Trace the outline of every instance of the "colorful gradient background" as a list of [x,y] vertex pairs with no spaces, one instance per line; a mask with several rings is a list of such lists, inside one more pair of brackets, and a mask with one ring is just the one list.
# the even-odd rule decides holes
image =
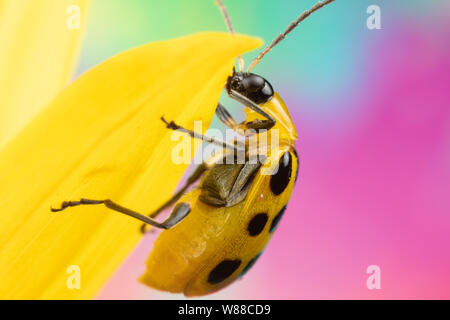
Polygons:
[[[288,105],[300,134],[297,146],[301,159],[301,173],[289,207],[276,233],[259,261],[243,280],[216,294],[206,297],[217,299],[387,299],[450,298],[450,26],[450,1],[398,0],[392,1],[338,0],[333,4],[311,17],[265,58],[255,71],[269,79]],[[88,27],[77,75],[118,52],[152,41],[168,39],[205,30],[225,30],[223,19],[212,0],[157,1],[153,0],[93,0],[88,22]],[[301,12],[314,4],[315,0],[264,1],[260,0],[225,0],[235,27],[239,32],[259,36],[269,42]],[[135,280],[144,270],[144,264],[155,236],[148,235],[98,295],[98,299],[180,299],[184,296],[157,292],[141,285]],[[382,30],[370,30],[366,27],[367,7],[375,3],[381,7]],[[381,269],[381,290],[368,290],[366,267],[377,264]],[[247,63],[254,57],[253,53],[246,56]]]

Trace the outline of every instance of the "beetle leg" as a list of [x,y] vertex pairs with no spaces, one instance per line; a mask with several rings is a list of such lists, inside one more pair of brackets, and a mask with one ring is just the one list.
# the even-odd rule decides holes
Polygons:
[[219,103],[216,109],[216,114],[221,122],[225,124],[228,127],[234,130],[234,131],[238,131],[239,127],[239,125],[234,119],[225,107],[220,103]]
[[[169,207],[173,205],[180,199],[190,186],[200,179],[204,172],[209,169],[207,164],[203,163],[197,167],[195,171],[191,174],[183,187],[178,191],[167,201],[156,210],[147,216],[152,218],[156,218],[159,214]],[[147,233],[146,229],[147,223],[143,223],[140,229],[141,233]]]
[[244,147],[237,144],[232,144],[225,141],[222,141],[217,139],[213,137],[208,136],[201,133],[198,133],[178,125],[174,122],[173,121],[169,122],[164,119],[162,116],[161,120],[166,124],[167,128],[173,130],[187,133],[188,134],[193,138],[202,140],[202,141],[218,145],[223,147],[224,148],[238,152],[242,152],[246,150],[245,149]]
[[147,216],[142,215],[129,209],[123,207],[116,204],[110,200],[98,200],[82,199],[79,201],[64,201],[59,209],[50,208],[52,212],[59,212],[64,210],[69,207],[73,207],[81,205],[98,205],[103,204],[107,207],[113,210],[126,214],[144,222],[140,229],[142,233],[146,232],[145,228],[147,224],[159,228],[166,229],[174,225],[182,219],[180,212],[183,212],[183,208],[179,208],[176,206],[167,220],[162,223],[160,223],[153,219],[156,217],[167,208],[176,203],[191,185],[195,183],[203,174],[208,169],[210,165],[204,163],[199,166],[196,169],[188,179],[184,186],[157,210]]
[[164,222],[160,223],[153,219],[149,217],[136,212],[130,209],[124,207],[108,199],[102,200],[81,199],[80,201],[67,201],[62,203],[61,208],[57,209],[51,208],[51,211],[56,212],[62,211],[69,207],[72,207],[82,205],[98,205],[103,204],[108,208],[115,211],[119,212],[137,219],[141,221],[154,227],[164,229],[168,229],[172,227],[185,218],[190,211],[189,205],[185,204],[181,204],[176,206],[169,217]]
[[259,106],[255,103],[246,97],[234,90],[230,90],[228,93],[230,97],[240,103],[256,112],[267,119],[262,120],[256,120],[243,124],[249,129],[253,129],[257,130],[260,129],[264,129],[268,130],[272,128],[276,124],[276,120]]
[[[267,119],[261,120],[257,119],[253,121],[248,122],[244,122],[239,124],[236,122],[228,111],[223,105],[219,103],[216,109],[216,114],[221,122],[242,136],[249,137],[255,134],[257,130],[262,129],[268,129],[273,126],[272,121]],[[252,129],[254,130],[247,130]]]
[[[161,213],[168,208],[176,203],[184,194],[189,188],[192,185],[198,181],[206,171],[213,167],[219,159],[223,158],[223,154],[218,154],[208,159],[196,168],[194,172],[189,176],[184,186],[178,191],[167,201],[156,210],[147,216],[155,218]],[[143,223],[140,229],[141,233],[145,233],[147,232],[146,228],[147,224]]]

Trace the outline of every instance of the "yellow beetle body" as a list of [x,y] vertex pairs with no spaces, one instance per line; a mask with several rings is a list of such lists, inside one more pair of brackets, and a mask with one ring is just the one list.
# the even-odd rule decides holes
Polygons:
[[[191,206],[191,213],[179,223],[170,229],[162,232],[157,239],[147,262],[147,270],[140,280],[145,284],[156,289],[193,296],[204,295],[214,292],[228,285],[245,273],[254,263],[270,239],[285,209],[293,190],[298,171],[298,159],[294,147],[294,142],[297,137],[297,133],[286,106],[277,93],[273,98],[260,107],[277,120],[276,125],[267,132],[278,130],[280,138],[278,147],[269,151],[267,160],[257,173],[244,200],[231,207],[216,207],[201,201],[202,183],[196,188],[186,194],[178,202],[187,203]],[[272,185],[277,178],[283,185],[274,193]],[[272,163],[278,164],[281,160],[287,163],[284,168],[271,168]],[[247,114],[247,121],[256,116],[256,112],[250,110]],[[274,174],[262,174],[263,170],[279,170]],[[258,139],[256,134],[252,139]]]

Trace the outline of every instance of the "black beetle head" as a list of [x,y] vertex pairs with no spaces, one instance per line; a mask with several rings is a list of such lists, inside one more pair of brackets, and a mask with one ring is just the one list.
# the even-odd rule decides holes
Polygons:
[[255,103],[259,105],[269,101],[274,95],[274,91],[271,85],[267,80],[260,76],[252,73],[236,72],[227,79],[226,89],[229,94],[232,89],[237,92],[246,97]]

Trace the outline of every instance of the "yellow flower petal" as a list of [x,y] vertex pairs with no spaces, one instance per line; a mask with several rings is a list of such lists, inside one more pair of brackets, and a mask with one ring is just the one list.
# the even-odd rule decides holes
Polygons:
[[[260,39],[221,33],[204,33],[173,40],[150,44],[118,55],[90,71],[58,95],[55,100],[26,127],[0,154],[0,206],[1,210],[0,239],[0,298],[92,298],[140,239],[139,222],[126,216],[108,211],[100,206],[74,208],[64,213],[49,213],[49,207],[58,205],[61,201],[83,197],[97,199],[111,198],[123,205],[144,213],[152,211],[171,195],[187,165],[176,165],[171,162],[171,149],[177,142],[171,140],[171,133],[160,120],[161,115],[187,127],[193,127],[193,120],[203,120],[205,131],[209,125],[226,79],[230,74],[236,56],[261,45]],[[65,272],[70,265],[78,265],[81,271],[81,289],[69,290],[66,285],[69,275]]]
[[[57,93],[67,85],[75,66],[84,26],[84,20],[88,0],[1,0],[0,7],[0,148],[40,111]],[[70,30],[67,26],[67,22],[72,16],[66,9],[72,5],[76,5],[80,8],[81,28]]]

